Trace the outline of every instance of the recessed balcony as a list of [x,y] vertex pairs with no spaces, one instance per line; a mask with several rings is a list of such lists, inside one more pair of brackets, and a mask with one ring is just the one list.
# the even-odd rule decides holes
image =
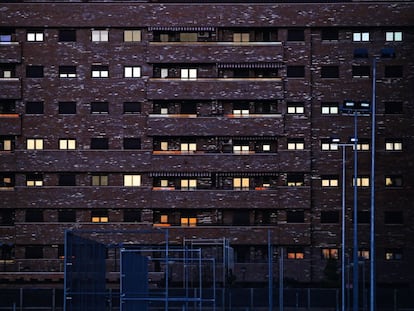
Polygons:
[[[11,113],[7,114],[0,114],[0,135],[8,136],[9,135],[17,136],[21,135],[22,120],[20,115],[15,113]],[[1,81],[0,84],[1,86]]]

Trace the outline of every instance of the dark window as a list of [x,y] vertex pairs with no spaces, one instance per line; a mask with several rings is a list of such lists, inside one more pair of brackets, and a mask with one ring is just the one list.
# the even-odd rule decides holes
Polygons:
[[337,66],[322,66],[321,69],[321,77],[324,78],[339,78],[339,67]]
[[139,210],[124,210],[124,222],[140,222],[141,220],[141,214]]
[[287,41],[304,41],[305,37],[304,34],[304,30],[302,29],[288,29],[287,37]]
[[339,223],[339,211],[322,211],[321,214],[321,223]]
[[181,104],[181,109],[180,113],[183,114],[197,114],[197,105],[196,103],[192,103],[186,102]]
[[304,211],[287,211],[286,219],[287,223],[304,223],[305,219],[304,218]]
[[304,186],[304,175],[300,173],[289,173],[287,176],[287,186]]
[[339,34],[338,29],[334,28],[325,28],[327,29],[322,29],[321,36],[322,40],[330,41],[334,40],[338,40],[339,36]]
[[404,223],[403,218],[403,212],[401,211],[386,211],[384,214],[384,220],[385,224],[402,224]]
[[305,67],[303,66],[287,66],[287,77],[296,78],[300,78],[305,76]]
[[385,260],[403,260],[403,250],[401,249],[394,248],[392,249],[386,249],[385,252]]
[[2,243],[2,245],[0,247],[0,259],[3,260],[10,260],[14,258],[14,245],[11,243]]
[[244,245],[234,245],[234,249],[236,260],[236,262],[241,263],[245,263],[250,262],[250,246]]
[[15,100],[2,99],[4,100],[0,100],[0,114],[3,113],[15,113]]
[[57,258],[60,259],[64,259],[65,253],[65,245],[63,244],[59,244],[58,247],[57,254]]
[[44,66],[26,66],[26,77],[31,78],[41,78],[44,76],[43,67]]
[[75,78],[76,76],[76,66],[59,66],[59,77],[62,78]]
[[0,226],[10,226],[14,224],[15,213],[13,209],[0,209]]
[[76,186],[76,175],[74,174],[60,174],[59,177],[59,186]]
[[109,110],[109,106],[108,102],[92,102],[91,105],[91,113],[94,114],[108,114]]
[[43,114],[44,112],[44,103],[41,101],[36,101],[34,102],[26,102],[26,114]]
[[25,258],[28,259],[34,259],[43,258],[43,246],[35,245],[31,246],[26,246],[25,249]]
[[249,211],[239,210],[233,212],[233,225],[250,225],[250,215]]
[[354,49],[354,58],[368,58],[368,49],[364,48],[358,48]]
[[59,41],[64,42],[75,42],[76,40],[76,30],[72,29],[63,29],[59,30]]
[[59,102],[59,114],[76,114],[76,102]]
[[385,66],[385,70],[384,75],[386,78],[401,78],[403,75],[403,66]]
[[124,102],[123,104],[123,108],[124,114],[136,114],[141,112],[141,103],[137,102]]
[[43,211],[41,210],[26,210],[25,217],[25,221],[28,222],[42,222],[44,221],[43,216]]
[[124,138],[123,143],[123,148],[126,149],[140,149],[141,147],[141,142],[140,138]]
[[109,142],[108,138],[91,138],[91,143],[90,148],[93,149],[108,149],[109,147]]
[[369,224],[370,222],[370,212],[368,211],[358,211],[357,215],[358,219],[358,223],[361,224]]
[[384,103],[385,113],[388,114],[399,114],[403,113],[403,103],[400,101],[396,101],[398,102],[386,102]]
[[393,48],[385,48],[381,49],[381,58],[395,58],[396,54],[395,53],[395,49]]
[[402,176],[398,175],[387,175],[389,176],[385,176],[385,186],[388,187],[402,187],[403,185],[403,180]]
[[370,66],[352,66],[352,76],[355,78],[365,78],[370,77]]
[[58,222],[76,222],[76,211],[74,210],[62,210],[58,211]]

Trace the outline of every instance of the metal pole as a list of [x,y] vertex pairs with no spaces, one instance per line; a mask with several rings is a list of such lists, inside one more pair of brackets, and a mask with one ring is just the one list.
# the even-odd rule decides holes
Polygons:
[[169,289],[169,232],[167,228],[165,235],[166,239],[165,256],[165,287],[166,285],[165,292],[165,311],[168,311]]
[[269,229],[268,231],[268,295],[269,311],[273,310],[273,272],[272,261],[273,255],[271,243],[271,234]]
[[283,311],[284,305],[283,297],[284,295],[284,286],[283,282],[284,276],[284,251],[283,247],[280,247],[279,264],[279,311]]
[[359,291],[358,280],[359,282],[358,273],[358,213],[358,203],[357,198],[358,190],[357,192],[358,184],[357,186],[358,176],[357,177],[358,169],[358,161],[357,154],[358,156],[357,146],[358,142],[357,129],[358,129],[357,124],[357,110],[354,113],[354,213],[353,226],[353,259],[353,311],[358,311],[358,301],[359,303],[358,296]]
[[376,285],[375,268],[376,263],[375,246],[375,169],[376,135],[376,64],[377,60],[375,56],[373,59],[373,67],[372,90],[372,110],[371,143],[371,203],[370,226],[370,311],[375,311],[376,307],[375,298]]
[[342,150],[342,227],[341,238],[342,242],[341,265],[341,295],[342,311],[345,311],[345,235],[346,205],[345,195],[346,181],[346,175],[345,177],[346,171],[345,167],[346,159],[346,146],[341,146]]

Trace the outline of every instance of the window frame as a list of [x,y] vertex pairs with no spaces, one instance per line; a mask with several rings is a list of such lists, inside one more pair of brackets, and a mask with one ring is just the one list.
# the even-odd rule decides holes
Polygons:
[[26,149],[29,150],[43,150],[44,148],[44,139],[42,138],[27,138],[26,141]]
[[125,29],[123,33],[123,41],[126,42],[141,42],[142,40],[142,31],[139,29]]
[[26,41],[29,42],[44,42],[44,39],[45,35],[43,30],[31,30],[26,32]]
[[91,32],[91,42],[109,42],[109,30],[107,29],[92,29]]
[[77,146],[77,142],[76,139],[68,138],[63,138],[59,139],[59,150],[75,150]]
[[126,187],[141,187],[142,185],[142,178],[141,174],[124,174],[123,177],[123,186]]
[[124,78],[141,78],[141,66],[124,66]]

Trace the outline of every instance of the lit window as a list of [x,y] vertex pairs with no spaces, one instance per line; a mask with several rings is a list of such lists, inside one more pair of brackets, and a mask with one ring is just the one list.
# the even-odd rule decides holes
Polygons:
[[304,176],[305,175],[296,173],[292,173],[287,175],[287,186],[304,186]]
[[100,174],[96,175],[92,175],[92,186],[108,186],[108,175],[105,175]]
[[164,224],[168,223],[168,215],[160,215],[160,223],[164,223]]
[[292,140],[288,140],[287,147],[288,150],[304,150],[304,143],[303,139],[290,139]]
[[353,35],[353,41],[355,42],[359,42],[363,41],[365,42],[370,40],[370,36],[369,32],[354,32]]
[[109,219],[107,211],[92,211],[91,214],[91,222],[98,223],[105,223],[109,221]]
[[249,110],[247,109],[234,109],[233,111],[233,115],[238,116],[248,116],[249,114]]
[[322,251],[322,258],[325,259],[338,259],[338,249],[336,248],[323,248]]
[[161,151],[168,151],[168,142],[164,141],[163,140],[160,144]]
[[322,140],[321,143],[321,150],[324,151],[337,151],[339,147],[338,148],[338,144],[333,142],[330,140]]
[[369,260],[370,256],[370,254],[368,250],[358,250],[358,256],[360,259]]
[[59,149],[62,150],[72,150],[76,149],[76,140],[74,139],[59,139]]
[[137,187],[141,186],[141,175],[124,175],[124,186],[129,187]]
[[14,174],[6,173],[0,173],[0,189],[3,188],[13,188],[14,186]]
[[109,70],[108,66],[98,65],[92,65],[91,70],[91,74],[92,78],[108,78],[109,76]]
[[196,227],[197,223],[197,218],[193,217],[192,218],[182,217],[181,220],[181,226],[186,227]]
[[181,185],[181,190],[195,190],[197,186],[197,180],[195,179],[183,179],[180,181]]
[[109,31],[107,30],[92,30],[92,41],[95,42],[107,42],[109,38],[108,33],[109,35]]
[[322,187],[338,187],[339,182],[338,177],[334,176],[324,176],[323,178],[322,176],[321,183]]
[[247,33],[234,33],[233,36],[233,42],[249,42],[250,40],[250,35],[247,31]]
[[137,66],[128,66],[124,67],[124,77],[127,78],[136,78],[141,77],[141,67]]
[[398,140],[388,140],[387,142],[386,140],[385,149],[388,151],[399,151],[403,150],[402,141]]
[[26,177],[26,186],[29,187],[39,187],[43,186],[43,175],[41,174],[28,174]]
[[271,145],[269,144],[263,144],[262,147],[262,151],[266,152],[270,152],[271,150]]
[[[357,186],[360,187],[369,187],[370,183],[370,181],[369,177],[357,177]],[[352,183],[354,187],[355,181],[353,176]]]
[[249,182],[250,182],[249,178],[233,178],[233,189],[236,190],[249,190]]
[[321,103],[321,113],[324,114],[338,114],[339,112],[339,107],[338,103]]
[[403,254],[402,249],[387,249],[385,252],[385,260],[402,260],[403,258]]
[[388,187],[402,187],[403,185],[403,180],[402,176],[398,176],[392,175],[394,176],[386,176],[385,179],[385,186]]
[[362,151],[369,151],[370,149],[370,143],[367,141],[363,141],[362,139],[358,139],[357,148],[357,150]]
[[234,146],[233,147],[233,153],[238,154],[244,154],[249,153],[249,145],[236,145]]
[[59,77],[62,78],[74,78],[77,76],[76,71],[76,66],[59,66]]
[[179,34],[180,39],[178,39],[182,42],[197,42],[198,40],[197,32],[196,34],[195,32],[189,33],[184,32]]
[[290,259],[304,259],[304,250],[301,248],[287,248],[287,258]]
[[13,147],[13,140],[11,138],[5,137],[7,138],[0,137],[0,152],[3,151],[12,151]]
[[184,80],[193,80],[197,79],[197,69],[193,69],[195,68],[191,69],[181,69],[181,79]]
[[165,179],[161,179],[163,180],[160,180],[160,186],[164,188],[167,187],[168,187],[169,183],[169,181]]
[[304,104],[302,103],[288,102],[287,105],[287,113],[290,114],[303,114],[304,112]]
[[44,40],[44,36],[43,31],[30,31],[32,32],[27,32],[27,41],[32,42],[42,42]]
[[168,78],[169,72],[168,68],[161,68],[161,70],[160,77],[163,78]]
[[388,31],[390,32],[386,32],[386,41],[402,41],[403,37],[402,39],[403,33],[400,31]]
[[137,42],[141,41],[141,30],[125,30],[124,33],[124,42]]
[[30,150],[42,150],[43,148],[43,139],[27,139],[27,149]]
[[197,147],[196,143],[181,143],[180,148],[181,152],[195,152],[197,148]]

